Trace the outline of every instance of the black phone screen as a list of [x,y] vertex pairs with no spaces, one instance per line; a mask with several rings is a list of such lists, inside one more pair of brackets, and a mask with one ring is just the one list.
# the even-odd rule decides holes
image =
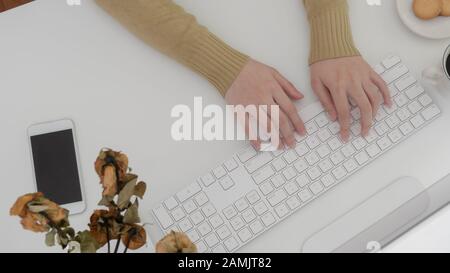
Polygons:
[[37,190],[45,195],[45,197],[61,205],[71,203],[82,201],[81,189],[74,140],[73,131],[70,129],[61,131],[48,133],[40,135],[31,136],[31,145],[37,186]]

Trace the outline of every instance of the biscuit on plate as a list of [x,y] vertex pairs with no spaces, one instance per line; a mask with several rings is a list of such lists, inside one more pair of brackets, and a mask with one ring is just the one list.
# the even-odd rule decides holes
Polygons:
[[450,0],[441,0],[442,2],[442,10],[440,14],[442,16],[450,16]]
[[432,19],[440,15],[442,11],[442,8],[443,4],[442,0],[414,0],[413,6],[413,10],[417,17],[421,19],[427,20]]

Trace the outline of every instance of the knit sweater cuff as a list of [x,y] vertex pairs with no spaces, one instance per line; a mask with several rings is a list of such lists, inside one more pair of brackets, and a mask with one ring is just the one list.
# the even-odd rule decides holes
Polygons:
[[193,38],[197,41],[185,44],[188,48],[182,51],[187,53],[186,55],[181,57],[183,62],[189,67],[202,75],[218,89],[220,93],[224,96],[249,59],[249,57],[234,49],[228,45],[212,33],[205,31],[207,32],[201,32],[198,36]]
[[309,18],[311,29],[311,49],[309,61],[310,64],[323,60],[336,58],[340,57],[355,56],[360,54],[354,44],[352,36],[347,7],[345,6],[339,6],[333,9],[325,11],[322,13],[313,15]]

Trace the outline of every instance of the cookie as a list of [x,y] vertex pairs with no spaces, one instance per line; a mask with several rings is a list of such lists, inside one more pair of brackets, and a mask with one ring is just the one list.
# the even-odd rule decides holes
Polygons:
[[442,16],[450,16],[450,0],[441,0],[442,2],[442,10],[440,14]]
[[417,17],[421,19],[427,20],[432,19],[440,15],[442,11],[442,8],[443,4],[442,0],[414,0],[413,6],[413,10]]

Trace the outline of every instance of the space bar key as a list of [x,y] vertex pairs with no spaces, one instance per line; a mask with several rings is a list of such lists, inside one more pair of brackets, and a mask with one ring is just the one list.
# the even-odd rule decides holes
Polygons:
[[255,157],[246,163],[245,166],[248,172],[251,173],[255,172],[257,170],[268,163],[272,160],[272,156],[271,153],[265,152],[264,152]]

